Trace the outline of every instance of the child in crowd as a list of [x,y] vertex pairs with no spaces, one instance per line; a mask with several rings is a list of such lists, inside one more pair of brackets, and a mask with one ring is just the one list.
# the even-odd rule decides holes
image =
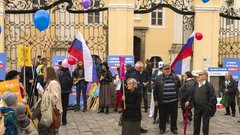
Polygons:
[[[117,112],[120,104],[122,100],[122,95],[123,97],[121,89],[121,80],[119,75],[120,73],[120,69],[118,66],[117,71],[117,73],[114,77],[114,84],[116,87],[116,95],[117,93],[116,105],[114,109],[115,112]],[[118,112],[122,112],[123,111],[123,107],[121,111]]]
[[7,106],[8,107],[1,107],[0,110],[1,113],[4,117],[4,125],[6,129],[5,128],[5,132],[4,135],[18,135],[17,124],[17,116],[15,110],[14,110],[17,104],[17,98],[18,98],[17,94],[10,92],[6,92],[4,93],[3,93],[1,97],[4,102]]
[[17,105],[15,109],[17,116],[18,131],[18,135],[31,135],[33,132],[33,126],[31,122],[31,121],[26,114],[26,106],[24,104],[21,103],[17,104]]

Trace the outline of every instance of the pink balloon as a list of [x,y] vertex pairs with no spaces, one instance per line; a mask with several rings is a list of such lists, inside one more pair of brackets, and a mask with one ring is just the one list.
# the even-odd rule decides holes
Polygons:
[[62,62],[62,67],[67,68],[71,67],[70,66],[68,62],[68,59],[64,59]]

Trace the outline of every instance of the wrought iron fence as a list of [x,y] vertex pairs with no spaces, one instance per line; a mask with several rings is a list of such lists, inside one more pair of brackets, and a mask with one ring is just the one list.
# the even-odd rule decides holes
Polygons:
[[235,9],[231,8],[222,7],[221,9],[220,16],[220,20],[219,39],[219,62],[218,60],[219,65],[222,65],[223,63],[223,59],[226,58],[232,57],[239,58],[240,56],[240,10]]
[[[81,4],[81,1],[77,0],[10,0],[6,0],[5,23],[5,51],[8,55],[7,60],[9,69],[16,69],[20,67],[17,64],[17,46],[21,44],[22,45],[27,45],[31,47],[31,51],[32,57],[36,57],[40,55],[50,60],[53,55],[58,55],[67,56],[67,50],[69,47],[77,32],[81,32],[85,39],[89,47],[92,54],[99,55],[101,59],[106,60],[108,53],[108,8],[105,7],[103,0],[94,0],[91,5],[90,9],[84,9]],[[33,14],[39,9],[44,9],[49,11],[51,16],[51,21],[50,25],[46,31],[40,32],[36,29],[33,23]]]

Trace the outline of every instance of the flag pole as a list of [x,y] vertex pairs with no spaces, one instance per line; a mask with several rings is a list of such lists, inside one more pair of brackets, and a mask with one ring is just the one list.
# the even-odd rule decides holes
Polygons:
[[[123,94],[125,97],[125,92],[124,81],[125,80],[121,79],[122,81]],[[124,99],[124,111],[126,108],[126,104]]]
[[23,83],[24,87],[25,92],[26,90],[26,50],[24,49],[26,49],[24,44],[23,43],[23,48],[24,62],[24,85]]

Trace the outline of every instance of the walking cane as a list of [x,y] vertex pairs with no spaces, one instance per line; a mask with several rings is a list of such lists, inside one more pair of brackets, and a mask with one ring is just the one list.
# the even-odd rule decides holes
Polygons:
[[186,135],[187,126],[188,118],[188,107],[187,105],[186,109],[184,121],[184,135]]

